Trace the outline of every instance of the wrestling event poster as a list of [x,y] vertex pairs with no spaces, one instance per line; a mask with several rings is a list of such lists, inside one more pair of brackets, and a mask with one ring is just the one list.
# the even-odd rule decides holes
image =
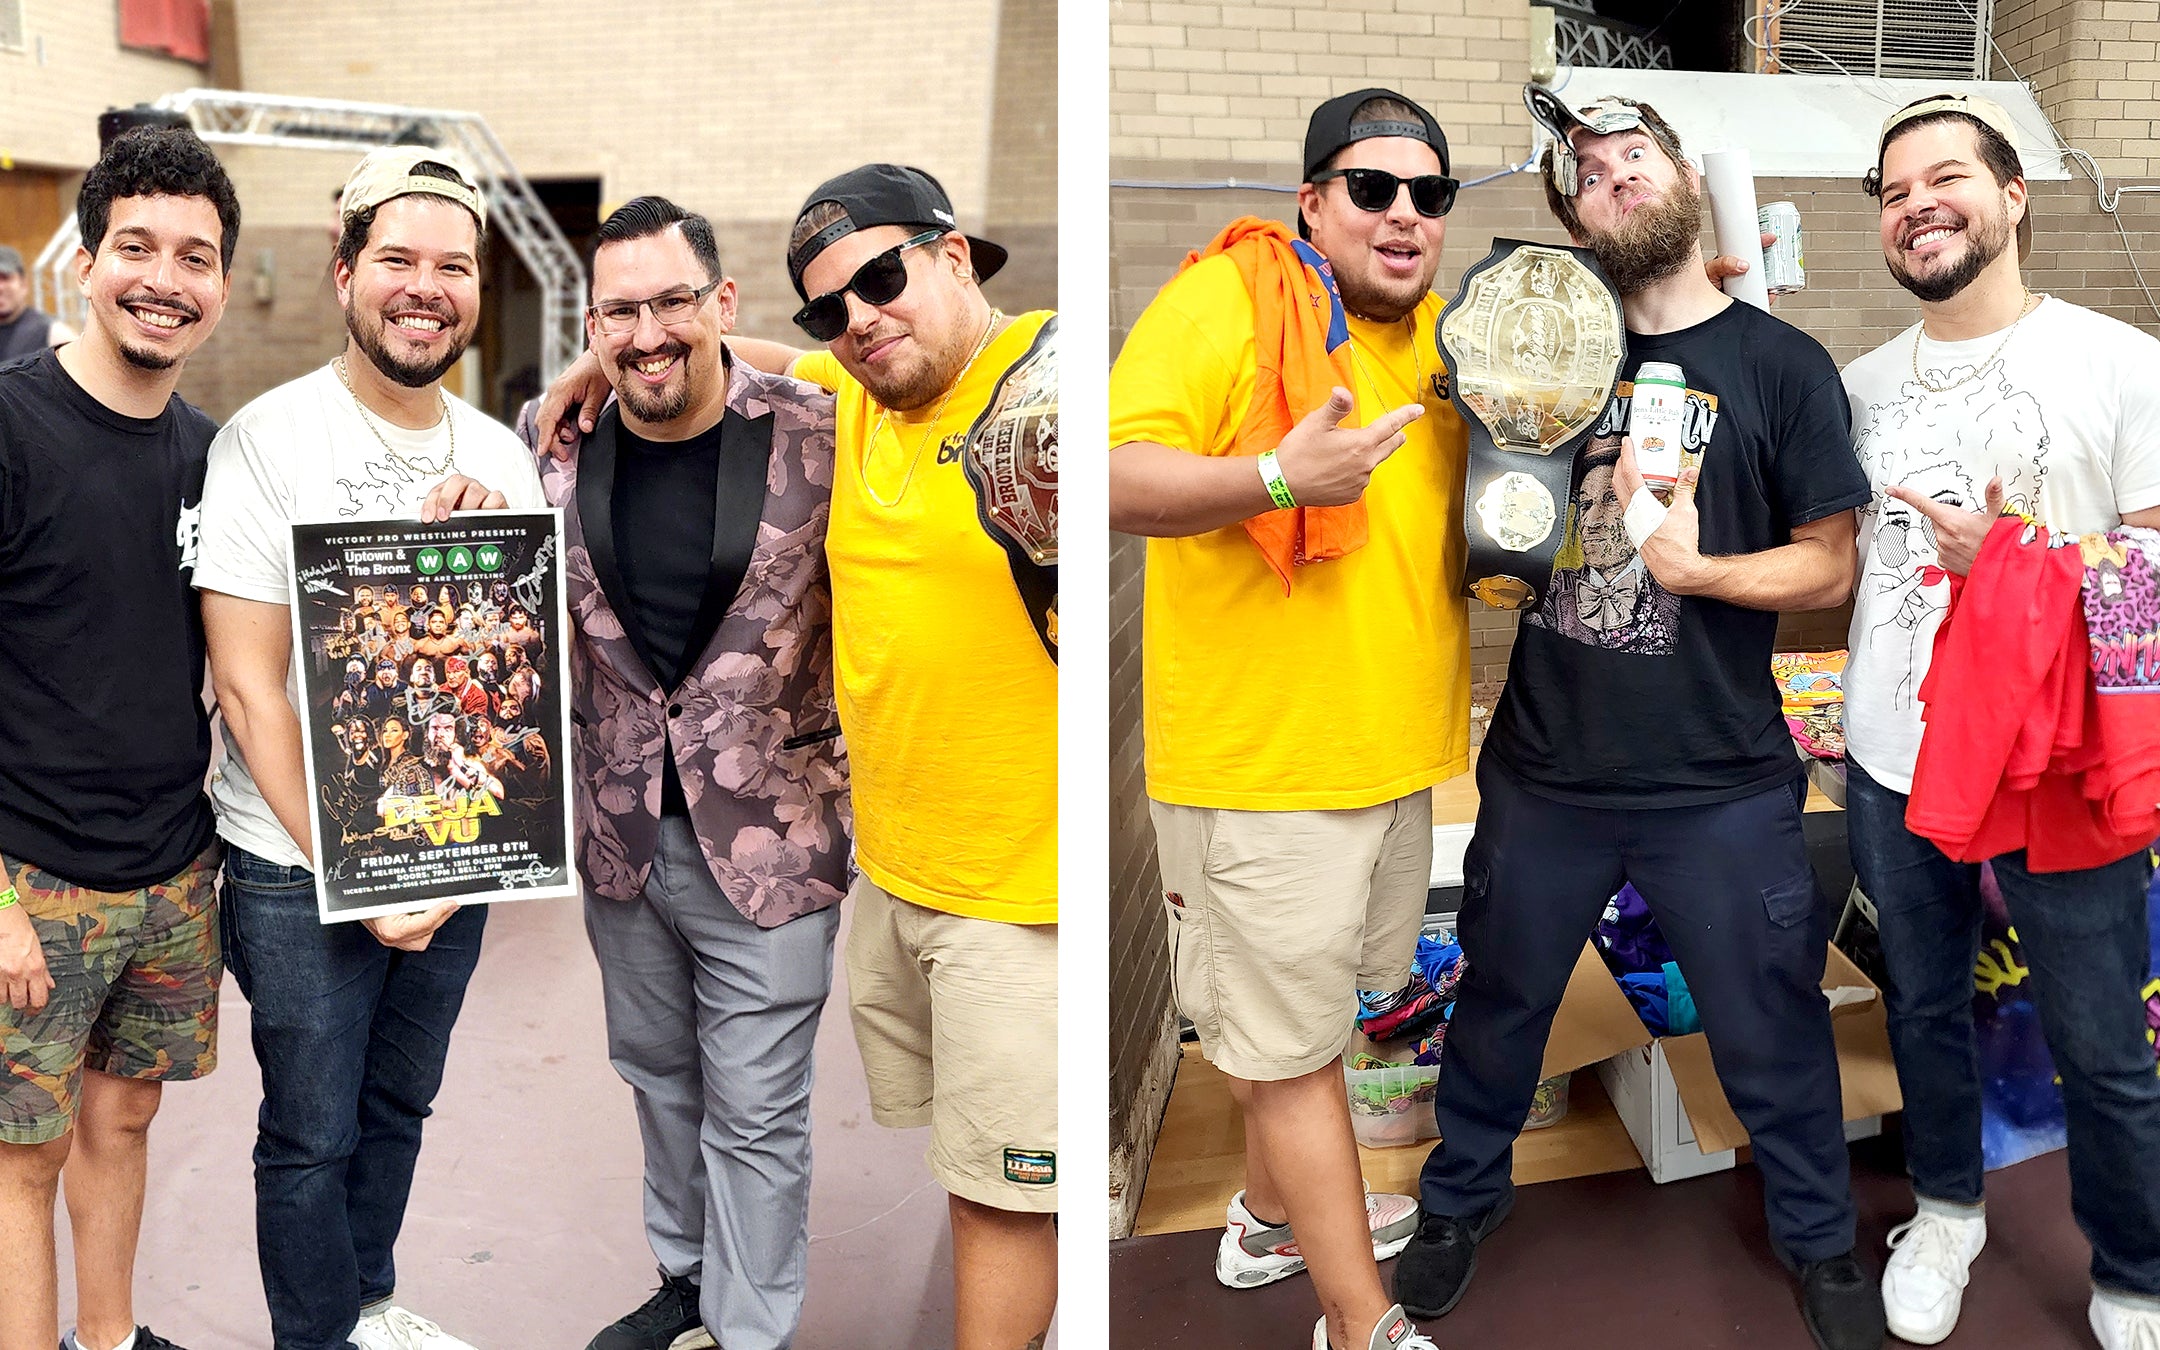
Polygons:
[[572,896],[578,892],[571,857],[566,634],[561,512],[464,512],[443,522],[346,520],[293,524],[294,661],[299,677],[320,916],[327,923],[416,911],[449,899],[465,903]]

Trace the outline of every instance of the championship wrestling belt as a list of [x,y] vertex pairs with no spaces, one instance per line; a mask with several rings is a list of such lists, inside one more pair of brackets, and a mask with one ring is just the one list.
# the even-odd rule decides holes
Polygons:
[[1039,330],[1027,352],[1003,373],[984,410],[968,431],[960,461],[976,497],[979,518],[987,534],[1004,549],[1015,584],[1049,658],[1057,660],[1058,540],[1059,517],[1057,320],[1054,315]]
[[1497,609],[1520,610],[1536,606],[1550,578],[1562,517],[1571,498],[1574,457],[1607,404],[1625,353],[1625,330],[1616,293],[1592,255],[1585,249],[1497,238],[1489,255],[1466,273],[1459,291],[1438,322],[1436,337],[1451,370],[1450,396],[1468,432],[1470,449],[1464,524],[1469,547],[1464,592]]

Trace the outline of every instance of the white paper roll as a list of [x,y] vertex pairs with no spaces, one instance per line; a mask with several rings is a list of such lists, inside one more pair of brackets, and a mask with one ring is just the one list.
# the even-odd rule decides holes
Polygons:
[[1722,283],[1728,295],[1768,312],[1769,296],[1763,277],[1764,266],[1750,154],[1744,149],[1704,152],[1704,182],[1709,195],[1717,251],[1746,261],[1749,270]]

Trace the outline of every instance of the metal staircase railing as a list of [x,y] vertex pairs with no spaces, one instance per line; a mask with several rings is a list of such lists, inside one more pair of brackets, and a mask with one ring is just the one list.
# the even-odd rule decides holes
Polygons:
[[[393,143],[418,143],[453,150],[476,176],[488,205],[491,228],[498,229],[539,285],[541,293],[540,377],[544,385],[574,361],[585,346],[582,317],[586,280],[583,267],[555,222],[483,118],[469,112],[191,88],[159,98],[152,107],[183,114],[207,143],[296,149],[365,151]],[[32,271],[37,306],[80,328],[84,302],[68,278],[81,236],[71,213],[39,254]]]

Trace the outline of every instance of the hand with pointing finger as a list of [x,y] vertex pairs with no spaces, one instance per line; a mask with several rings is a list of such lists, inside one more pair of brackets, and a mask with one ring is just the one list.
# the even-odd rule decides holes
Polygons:
[[1343,425],[1355,415],[1354,399],[1349,391],[1337,386],[1328,401],[1306,416],[1286,435],[1277,450],[1277,465],[1299,506],[1336,506],[1358,501],[1377,466],[1405,443],[1404,428],[1423,414],[1421,405],[1407,405],[1394,409],[1362,428]]
[[1986,488],[1984,510],[1978,512],[1931,498],[1901,485],[1887,487],[1886,495],[1907,504],[1924,517],[1932,525],[1940,566],[1960,576],[1968,574],[1994,522],[2002,513],[2005,497],[2001,478],[1991,478]]
[[[1642,542],[1639,552],[1647,569],[1662,588],[1676,595],[1695,594],[1704,588],[1709,566],[1700,551],[1700,518],[1694,501],[1700,467],[1691,466],[1681,470],[1662,524]],[[1620,457],[1614,468],[1612,486],[1623,508],[1645,484],[1635,457],[1632,438],[1623,438]]]

